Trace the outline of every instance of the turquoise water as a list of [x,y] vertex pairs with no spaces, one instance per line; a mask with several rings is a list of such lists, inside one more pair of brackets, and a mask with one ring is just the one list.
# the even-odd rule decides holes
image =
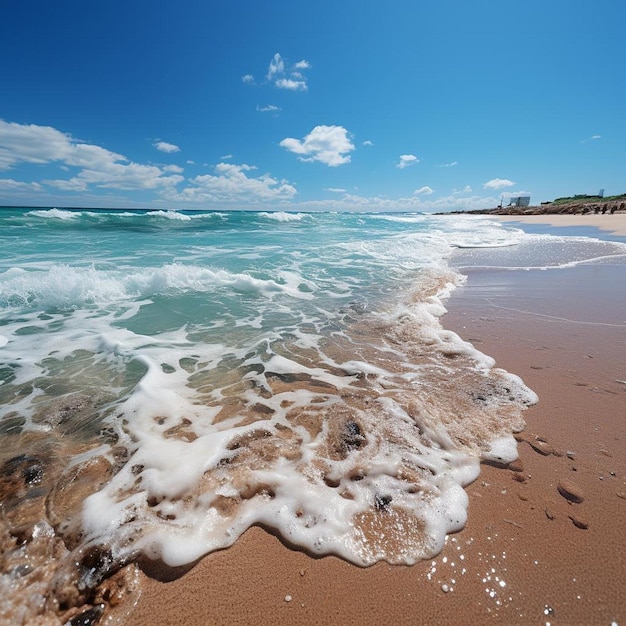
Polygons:
[[[4,545],[14,567],[0,575],[0,591],[23,598],[25,615],[38,597],[67,578],[69,587],[94,588],[121,565],[144,555],[174,566],[188,564],[208,552],[231,545],[253,523],[272,528],[292,544],[317,555],[333,553],[364,567],[380,560],[409,564],[438,553],[447,533],[463,528],[467,513],[466,485],[478,476],[481,458],[506,462],[517,455],[512,433],[523,428],[522,411],[537,399],[518,378],[495,367],[492,359],[441,326],[445,298],[464,281],[463,268],[502,267],[517,271],[533,267],[564,267],[625,253],[623,243],[529,234],[479,217],[376,214],[120,211],[1,209],[0,218],[0,432],[2,443],[4,523],[8,530],[34,522],[41,540]],[[24,559],[47,566],[36,585],[27,575],[13,575]],[[66,552],[50,564],[46,550],[55,537],[62,539]],[[97,567],[77,566],[93,550],[106,555]]]

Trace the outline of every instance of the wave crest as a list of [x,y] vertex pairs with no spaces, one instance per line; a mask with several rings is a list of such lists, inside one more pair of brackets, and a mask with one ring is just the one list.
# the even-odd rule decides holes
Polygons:
[[150,267],[130,273],[118,269],[110,270],[99,269],[94,266],[86,267],[74,267],[66,265],[55,265],[44,271],[29,271],[19,268],[11,268],[0,275],[0,307],[27,306],[72,308],[87,304],[105,304],[158,295],[178,294],[186,292],[208,292],[223,288],[235,292],[270,296],[281,293],[302,299],[311,299],[311,293],[300,291],[301,277],[293,272],[281,272],[275,277],[256,277],[249,274],[176,263],[156,267]]
[[308,215],[304,213],[294,213],[279,211],[275,212],[260,212],[258,216],[280,222],[300,221]]

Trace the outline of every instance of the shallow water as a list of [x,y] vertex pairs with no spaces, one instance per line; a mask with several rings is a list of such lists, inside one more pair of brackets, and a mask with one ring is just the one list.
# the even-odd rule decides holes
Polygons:
[[207,552],[229,546],[252,524],[276,530],[288,544],[319,555],[334,553],[361,566],[381,560],[409,564],[438,553],[447,535],[465,524],[467,500],[463,487],[478,476],[481,459],[505,463],[517,457],[512,433],[523,428],[522,410],[537,399],[520,379],[495,367],[493,361],[441,326],[442,301],[465,277],[454,267],[559,267],[624,255],[624,244],[532,234],[476,217],[366,214],[211,213],[72,211],[50,210],[1,210],[0,307],[0,487],[4,557],[0,587],[0,615],[17,621],[45,612],[67,617],[112,602],[112,590],[133,587],[132,563],[141,558],[157,558],[172,566],[189,564]]

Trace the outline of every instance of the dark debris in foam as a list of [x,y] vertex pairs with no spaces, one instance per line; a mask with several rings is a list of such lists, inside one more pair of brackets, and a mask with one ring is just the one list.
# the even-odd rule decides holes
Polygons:
[[91,626],[97,624],[102,616],[105,607],[104,604],[99,604],[88,609],[75,616],[68,621],[69,626]]
[[339,451],[344,458],[347,457],[348,453],[354,450],[359,450],[366,444],[367,440],[359,423],[354,420],[347,420],[344,425],[342,436],[339,442]]
[[389,508],[392,501],[392,495],[384,495],[376,494],[374,503],[376,510],[381,511],[388,512]]

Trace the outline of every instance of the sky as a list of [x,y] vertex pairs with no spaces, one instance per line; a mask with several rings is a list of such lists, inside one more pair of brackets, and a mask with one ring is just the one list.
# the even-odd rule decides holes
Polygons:
[[518,195],[530,195],[533,204],[575,194],[626,193],[626,3],[622,0],[314,0],[161,1],[157,0],[1,0],[0,42],[0,205],[177,209],[432,211],[489,208]]

